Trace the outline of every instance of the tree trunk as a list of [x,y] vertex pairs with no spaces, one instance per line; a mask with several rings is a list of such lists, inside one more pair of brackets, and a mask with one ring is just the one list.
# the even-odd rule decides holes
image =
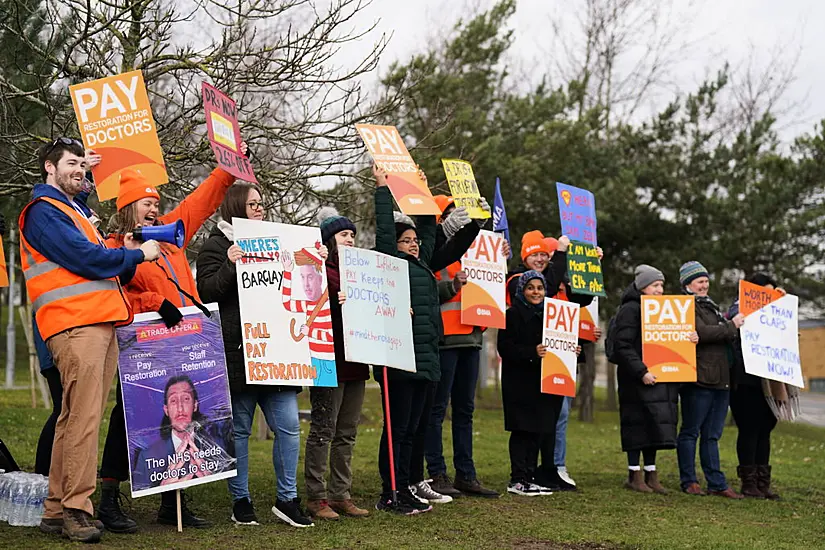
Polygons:
[[618,411],[616,381],[616,365],[610,362],[606,363],[607,369],[607,391],[606,410],[611,411]]
[[582,352],[585,356],[585,362],[580,364],[579,373],[579,386],[577,400],[579,404],[579,420],[586,422],[593,422],[594,418],[594,390],[596,373],[595,350],[595,342],[587,342],[582,345]]

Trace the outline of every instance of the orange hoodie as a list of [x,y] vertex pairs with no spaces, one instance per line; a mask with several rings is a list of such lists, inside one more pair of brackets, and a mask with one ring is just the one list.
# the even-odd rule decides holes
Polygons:
[[[227,191],[235,181],[235,177],[220,168],[216,168],[204,181],[171,212],[158,219],[163,224],[175,223],[178,219],[183,220],[186,234],[183,248],[179,248],[172,244],[161,243],[162,256],[157,261],[138,264],[135,275],[125,287],[126,292],[134,313],[154,312],[159,310],[164,298],[178,307],[193,306],[191,300],[187,298],[168,280],[167,276],[177,281],[181,288],[199,300],[195,281],[187,260],[185,250],[191,240],[206,220],[213,215],[221,204]],[[123,235],[110,235],[106,241],[108,247],[115,248],[123,245]]]

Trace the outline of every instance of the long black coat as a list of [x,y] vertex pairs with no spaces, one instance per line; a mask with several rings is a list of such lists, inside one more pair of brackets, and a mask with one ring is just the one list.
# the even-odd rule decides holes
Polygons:
[[651,386],[644,385],[641,380],[648,370],[642,359],[641,318],[641,294],[632,283],[622,296],[622,304],[615,320],[615,333],[614,340],[615,352],[619,359],[617,365],[617,374],[621,429],[622,451],[628,451],[648,448],[663,449],[673,449],[676,445],[678,414],[677,406],[679,383],[657,383]]
[[505,430],[538,433],[547,433],[554,432],[563,401],[562,396],[541,393],[541,360],[538,356],[536,348],[542,341],[542,318],[520,300],[516,299],[506,313],[506,329],[498,331],[498,352],[502,359],[502,394],[505,424]]

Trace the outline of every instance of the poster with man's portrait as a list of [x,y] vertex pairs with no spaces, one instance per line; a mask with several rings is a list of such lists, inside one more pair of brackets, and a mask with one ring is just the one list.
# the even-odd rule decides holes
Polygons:
[[119,371],[125,415],[131,478],[132,496],[138,497],[224,479],[236,476],[236,460],[231,406],[219,312],[216,304],[207,304],[211,318],[195,307],[182,308],[183,321],[169,329],[157,313],[138,314],[131,325],[117,329],[119,349]]

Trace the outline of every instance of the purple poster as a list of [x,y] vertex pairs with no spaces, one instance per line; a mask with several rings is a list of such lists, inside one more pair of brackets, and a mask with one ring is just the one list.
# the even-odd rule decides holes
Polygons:
[[184,319],[170,330],[156,313],[136,314],[134,324],[116,329],[119,347],[119,371],[125,414],[132,492],[133,498],[210,482],[236,476],[236,466],[233,427],[225,358],[219,314],[215,304],[208,304],[212,317],[207,317],[196,307],[181,308]]
[[588,243],[596,247],[597,243],[595,200],[593,193],[583,189],[556,182],[561,222],[561,234],[567,236],[572,241],[578,241]]

